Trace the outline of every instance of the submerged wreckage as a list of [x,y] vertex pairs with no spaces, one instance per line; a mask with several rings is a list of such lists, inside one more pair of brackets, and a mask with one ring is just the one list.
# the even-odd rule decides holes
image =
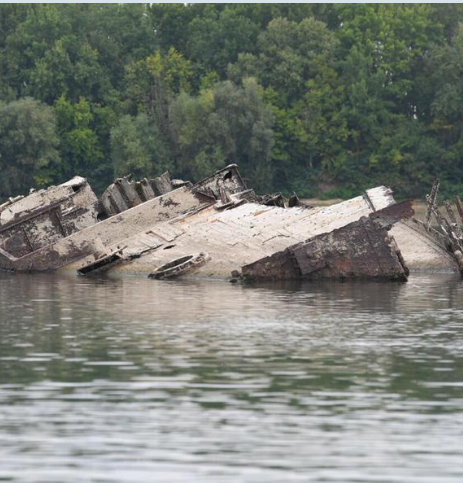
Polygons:
[[[410,202],[395,203],[391,190],[382,186],[368,190],[360,196],[328,207],[309,207],[293,196],[287,205],[281,195],[258,196],[252,189],[248,189],[236,166],[230,165],[196,184],[179,180],[171,180],[168,173],[151,180],[134,181],[130,176],[118,179],[98,199],[85,179],[77,176],[66,183],[10,200],[0,206],[0,269],[10,271],[43,271],[63,269],[74,269],[83,274],[105,271],[145,274],[157,279],[169,278],[193,273],[198,276],[231,277],[235,281],[242,279],[343,279],[406,280],[410,270],[463,270],[463,237],[451,206],[446,206],[450,221],[445,219],[436,205],[438,185],[434,186],[429,199],[428,215],[424,223],[416,219]],[[438,228],[431,227],[431,214],[436,217]],[[463,210],[460,202],[457,207],[463,218]]]

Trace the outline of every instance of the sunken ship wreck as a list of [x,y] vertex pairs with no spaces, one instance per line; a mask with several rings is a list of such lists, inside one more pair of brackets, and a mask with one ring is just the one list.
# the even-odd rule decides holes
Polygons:
[[[131,176],[116,179],[98,199],[85,178],[77,176],[66,183],[13,198],[0,205],[0,270],[26,272],[73,269],[83,276],[101,272],[143,274],[158,279],[185,276],[219,277],[237,280],[340,279],[406,280],[410,270],[443,271],[461,271],[463,267],[463,235],[452,206],[446,202],[447,219],[437,205],[438,181],[428,197],[428,211],[423,222],[415,218],[411,201],[396,203],[389,188],[382,186],[367,190],[357,197],[326,207],[312,207],[300,202],[296,195],[286,201],[281,194],[260,196],[247,187],[236,165],[230,165],[195,184],[179,180],[171,180],[168,172],[155,179],[133,180]],[[463,223],[463,208],[457,198],[456,207]]]

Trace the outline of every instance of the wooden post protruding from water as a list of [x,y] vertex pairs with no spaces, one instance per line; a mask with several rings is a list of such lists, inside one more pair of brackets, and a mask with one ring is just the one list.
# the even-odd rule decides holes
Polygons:
[[[451,225],[442,215],[439,210],[437,206],[431,206],[432,212],[436,218],[437,222],[447,239],[448,248],[453,254],[461,272],[463,273],[463,242],[462,238],[458,236]],[[446,206],[447,207],[447,201]]]
[[[431,205],[431,210],[435,217],[438,225],[441,229],[443,233],[449,237],[451,236],[451,233],[448,233],[448,224],[437,206],[433,205]],[[429,227],[426,228],[429,230]]]
[[455,204],[457,208],[460,218],[462,225],[463,223],[463,205],[458,195],[455,198]]
[[455,214],[451,205],[449,201],[447,199],[444,203],[446,210],[448,214],[451,226],[458,238],[461,239],[462,237],[462,233],[458,224]]
[[437,194],[438,194],[440,184],[439,179],[436,179],[433,184],[430,194],[426,196],[426,198],[428,205],[426,213],[425,224],[426,230],[429,231],[431,221],[431,217],[433,213],[433,209],[436,205]]

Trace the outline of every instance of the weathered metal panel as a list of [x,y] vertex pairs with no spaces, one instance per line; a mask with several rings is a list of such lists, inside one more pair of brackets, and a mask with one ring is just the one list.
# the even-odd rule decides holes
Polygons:
[[0,233],[0,247],[4,250],[10,254],[15,257],[21,257],[26,255],[32,251],[32,246],[27,237],[27,233],[25,231],[22,226],[18,225],[13,227],[6,232]]
[[160,176],[151,180],[150,181],[153,190],[157,196],[163,195],[172,191],[172,185],[169,173],[165,172]]
[[196,192],[206,195],[211,192],[216,199],[221,199],[221,190],[225,190],[229,194],[239,193],[248,190],[240,174],[236,165],[229,165],[211,176],[195,184],[192,189]]
[[113,216],[143,203],[155,197],[171,192],[173,189],[168,171],[159,177],[148,181],[146,178],[139,182],[132,181],[132,175],[116,179],[104,192],[100,199],[101,205],[107,216]]
[[139,182],[139,185],[145,201],[147,201],[155,197],[155,195],[154,191],[146,177]]
[[[135,273],[149,273],[153,268],[180,257],[206,250],[212,259],[197,273],[202,276],[229,277],[232,271],[281,251],[300,242],[342,227],[372,213],[372,207],[360,196],[332,206],[309,209],[302,207],[287,208],[270,207],[251,202],[225,211],[217,211],[215,204],[204,209],[189,213],[164,223],[160,222],[151,224],[154,231],[167,225],[181,227],[185,232],[171,241],[164,242],[170,249],[164,250],[162,246],[127,264],[116,267],[115,271],[125,271]],[[137,240],[139,235],[134,235],[123,242],[128,245],[128,250]]]
[[272,280],[292,280],[301,278],[301,274],[299,268],[292,255],[290,249],[286,249],[281,251],[250,264],[242,267],[242,276],[250,278]]
[[[143,240],[149,242],[148,248],[153,248],[159,245],[155,239],[160,239],[162,243],[173,239],[183,233],[182,227],[164,225],[158,232],[146,235],[147,227],[154,226],[158,222],[167,220],[195,209],[201,206],[196,196],[186,188],[180,188],[165,195],[153,199],[71,235],[65,238],[60,238],[43,248],[30,253],[32,245],[19,253],[18,259],[14,263],[16,270],[43,270],[56,269],[92,255],[102,257],[110,250],[112,245],[120,243],[138,233],[144,233]],[[97,253],[94,242],[96,239],[99,243]],[[132,253],[136,253],[138,247],[133,247]],[[22,241],[23,245],[28,241],[26,239]],[[91,263],[87,259],[86,264]],[[154,237],[149,240],[150,235]]]
[[408,272],[401,263],[397,253],[385,228],[381,227],[370,219],[366,218],[330,233],[318,237],[307,244],[296,247],[291,251],[304,279],[378,279],[405,280]]
[[61,238],[64,238],[66,235],[61,224],[59,208],[56,208],[26,221],[21,225],[25,232],[33,250],[39,249],[49,244],[54,243]]
[[123,177],[125,178],[118,179],[115,183],[121,192],[124,199],[127,200],[127,204],[130,208],[138,205],[142,202],[135,188],[135,183],[129,181],[127,177]]
[[[91,264],[96,258],[101,259],[112,251],[124,246],[128,259],[134,259],[135,271],[152,269],[151,262],[160,263],[201,251],[206,247],[211,256],[210,262],[199,270],[211,275],[223,275],[244,265],[258,263],[269,277],[292,278],[298,276],[329,276],[326,260],[333,259],[331,269],[339,273],[356,273],[357,268],[363,273],[362,261],[358,260],[366,246],[371,251],[388,243],[386,238],[378,235],[403,215],[400,205],[373,214],[368,223],[359,222],[360,218],[383,206],[388,206],[394,203],[389,190],[383,187],[372,189],[366,194],[331,207],[308,209],[297,207],[288,209],[249,202],[255,200],[254,192],[248,191],[235,165],[230,165],[194,186],[170,191],[172,185],[167,175],[160,177],[165,186],[157,186],[156,190],[170,189],[167,194],[139,203],[155,192],[149,182],[133,183],[130,178],[119,179],[108,188],[101,200],[110,218],[96,223],[97,201],[88,209],[87,184],[67,186],[74,194],[60,200],[57,212],[42,214],[29,226],[21,216],[20,226],[24,237],[17,243],[19,260],[7,260],[19,267],[46,269],[66,265],[68,260],[81,260],[85,264]],[[348,237],[359,241],[354,254],[346,241]],[[334,231],[343,227],[348,235],[339,235]],[[98,249],[87,241],[99,239]],[[327,253],[327,240],[331,240],[331,252]],[[369,247],[361,239],[369,235]],[[86,229],[78,230],[81,224],[91,224]],[[389,246],[393,253],[397,253],[391,240]],[[305,247],[299,246],[301,240],[306,240]],[[349,223],[359,223],[348,229]],[[31,254],[27,252],[42,247]],[[43,248],[43,242],[50,243]],[[117,270],[128,265],[124,263]],[[272,270],[279,271],[272,276]],[[0,243],[2,231],[0,226]]]
[[87,257],[91,257],[96,258],[104,253],[104,247],[99,239],[87,240],[73,240],[67,237],[54,244],[46,246],[25,256],[14,261],[13,265],[14,271],[46,271],[55,270]]
[[[75,207],[86,208],[90,210],[95,210],[97,201],[98,201],[90,186],[84,178],[77,176],[71,180],[58,186],[52,186],[45,190],[36,191],[27,196],[20,199],[15,202],[10,204],[0,212],[0,227],[14,220],[17,220],[39,209],[59,203],[63,211],[68,208]],[[94,213],[94,220],[96,220],[97,213]],[[81,230],[84,226],[78,228]]]
[[408,271],[393,239],[388,235],[387,230],[391,224],[404,217],[412,216],[413,212],[409,201],[398,205],[394,205],[337,229],[327,233],[319,235],[243,267],[242,272],[244,277],[260,279],[273,279],[282,280],[290,278],[300,278],[312,280],[321,279],[373,279],[406,280]]

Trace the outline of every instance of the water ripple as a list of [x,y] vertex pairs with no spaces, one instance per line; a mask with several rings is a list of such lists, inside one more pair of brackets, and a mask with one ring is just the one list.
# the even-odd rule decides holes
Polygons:
[[0,276],[0,481],[59,483],[176,481],[221,482],[303,481],[308,482],[425,482],[460,483],[463,479],[461,448],[463,428],[463,287],[459,279],[451,276],[413,276],[407,284],[290,284],[247,287],[212,281],[159,282],[133,277],[98,279],[53,274],[40,276]]

